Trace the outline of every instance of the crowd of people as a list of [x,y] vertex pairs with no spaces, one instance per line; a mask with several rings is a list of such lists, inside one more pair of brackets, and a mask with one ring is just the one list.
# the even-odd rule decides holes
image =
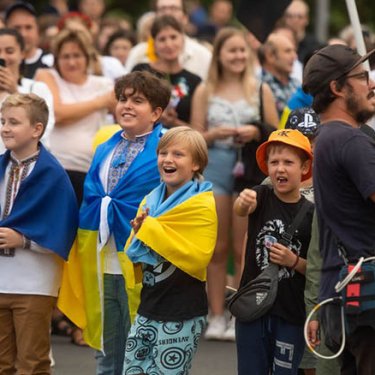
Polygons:
[[[308,33],[309,9],[304,0],[292,0],[263,44],[235,19],[231,0],[213,0],[208,11],[196,0],[155,0],[150,10],[137,20],[135,29],[127,14],[107,14],[104,0],[80,0],[73,11],[66,1],[52,1],[39,13],[29,1],[11,0],[0,11],[0,126],[0,375],[25,374],[50,374],[53,355],[50,343],[51,333],[70,336],[73,344],[94,347],[97,375],[188,374],[200,338],[236,342],[238,374],[371,375],[375,373],[375,305],[364,301],[375,300],[375,293],[363,296],[375,281],[375,269],[371,269],[375,250],[375,36],[365,25],[362,32],[369,54],[358,55],[351,27],[324,43]],[[230,289],[243,289],[271,265],[277,265],[277,292],[271,309],[253,321],[238,319],[227,312],[225,301]],[[304,336],[305,319],[318,303],[332,298],[334,303],[324,305],[306,326],[306,346]],[[307,347],[329,356],[340,351],[336,359],[330,361],[314,356]],[[342,279],[340,271],[349,274],[342,284],[342,301],[336,284]],[[293,233],[288,232],[299,217]]]

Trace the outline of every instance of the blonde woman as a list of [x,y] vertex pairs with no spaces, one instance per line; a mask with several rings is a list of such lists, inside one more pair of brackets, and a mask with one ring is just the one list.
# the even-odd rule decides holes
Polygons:
[[[241,270],[241,258],[248,219],[232,216],[233,199],[236,195],[235,191],[241,189],[248,174],[254,172],[245,167],[250,165],[246,159],[255,160],[255,150],[253,155],[244,155],[244,151],[250,145],[255,145],[267,138],[269,133],[277,127],[278,119],[274,100],[270,88],[266,85],[259,82],[254,73],[254,57],[247,43],[245,34],[242,30],[228,27],[221,30],[215,39],[212,59],[207,80],[196,89],[193,99],[191,127],[201,131],[209,147],[209,163],[206,169],[205,178],[213,183],[213,187],[218,215],[218,238],[213,258],[209,266],[207,279],[209,304],[211,316],[209,325],[204,337],[208,339],[235,340],[233,319],[227,324],[224,314],[224,299],[227,269],[228,250],[233,250],[235,269],[234,284],[238,286]],[[235,174],[237,178],[236,184],[240,188],[235,190]]]

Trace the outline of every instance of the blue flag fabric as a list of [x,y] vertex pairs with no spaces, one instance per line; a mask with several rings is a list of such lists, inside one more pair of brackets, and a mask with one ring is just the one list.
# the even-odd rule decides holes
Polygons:
[[[33,170],[22,182],[10,213],[5,219],[0,221],[0,226],[14,229],[39,245],[54,252],[66,260],[76,235],[78,223],[78,208],[75,194],[68,176],[59,162],[40,144],[40,153]],[[0,157],[0,181],[4,180],[5,173],[10,157],[10,152],[8,151]]]
[[157,160],[156,149],[159,141],[164,132],[163,126],[159,124],[154,127],[153,131],[147,140],[144,149],[135,159],[131,164],[129,168],[113,190],[107,194],[101,182],[99,173],[101,163],[106,160],[109,154],[120,140],[122,131],[117,132],[106,142],[98,147],[96,152],[90,169],[85,179],[83,203],[80,210],[80,221],[79,225],[80,229],[95,231],[99,231],[100,217],[104,199],[107,203],[106,212],[107,227],[114,236],[117,251],[123,251],[127,239],[131,231],[130,220],[135,217],[139,204],[143,197],[147,194],[160,183],[160,178],[157,166]]
[[[206,181],[200,182],[196,181],[190,181],[176,191],[165,200],[166,192],[166,184],[162,183],[149,194],[146,197],[146,201],[143,209],[149,208],[149,216],[158,217],[169,211],[173,208],[189,199],[190,198],[200,193],[210,191],[212,190],[212,184]],[[134,236],[126,252],[128,257],[134,263],[144,263],[154,265],[160,261],[160,256],[142,242],[135,237]]]

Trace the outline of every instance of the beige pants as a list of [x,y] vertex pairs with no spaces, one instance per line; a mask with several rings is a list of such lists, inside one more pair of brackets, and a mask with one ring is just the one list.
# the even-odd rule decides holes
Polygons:
[[0,293],[0,375],[29,375],[33,374],[44,375],[51,375],[49,354],[50,346],[50,330],[52,310],[56,302],[56,298],[48,296],[30,295],[4,294]]

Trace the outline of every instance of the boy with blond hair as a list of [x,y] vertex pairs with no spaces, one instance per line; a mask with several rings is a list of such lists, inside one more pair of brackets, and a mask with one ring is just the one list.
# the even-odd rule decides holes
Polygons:
[[[127,255],[137,268],[142,263],[143,285],[138,313],[128,336],[125,357],[124,373],[141,374],[188,374],[200,337],[205,326],[208,309],[205,287],[206,269],[214,250],[217,232],[217,221],[214,197],[211,183],[203,180],[202,173],[208,161],[208,156],[206,143],[202,135],[189,127],[182,126],[169,130],[161,139],[157,149],[158,157],[158,167],[162,183],[142,200],[136,219],[132,221],[134,236],[128,242]],[[127,276],[127,283],[134,282]]]
[[50,374],[50,361],[49,357],[51,316],[60,285],[63,260],[67,258],[75,236],[78,223],[78,211],[76,199],[69,178],[60,164],[43,146],[40,142],[48,120],[48,109],[44,100],[34,94],[16,94],[8,96],[1,108],[1,136],[7,151],[0,158],[0,344],[0,374]]
[[[273,187],[263,185],[242,191],[234,204],[234,211],[241,216],[249,216],[248,237],[246,248],[244,267],[241,283],[243,285],[256,278],[270,262],[279,265],[279,279],[276,299],[271,310],[261,317],[251,322],[236,321],[236,337],[238,357],[238,374],[243,375],[251,373],[264,374],[271,372],[273,374],[297,374],[304,349],[303,327],[305,316],[304,291],[307,249],[310,241],[313,204],[307,201],[300,193],[301,182],[311,177],[312,152],[309,140],[297,130],[286,129],[272,132],[268,141],[259,146],[256,156],[258,165],[264,174],[269,175]],[[288,244],[282,243],[283,235],[303,205],[308,205],[308,210]]]

